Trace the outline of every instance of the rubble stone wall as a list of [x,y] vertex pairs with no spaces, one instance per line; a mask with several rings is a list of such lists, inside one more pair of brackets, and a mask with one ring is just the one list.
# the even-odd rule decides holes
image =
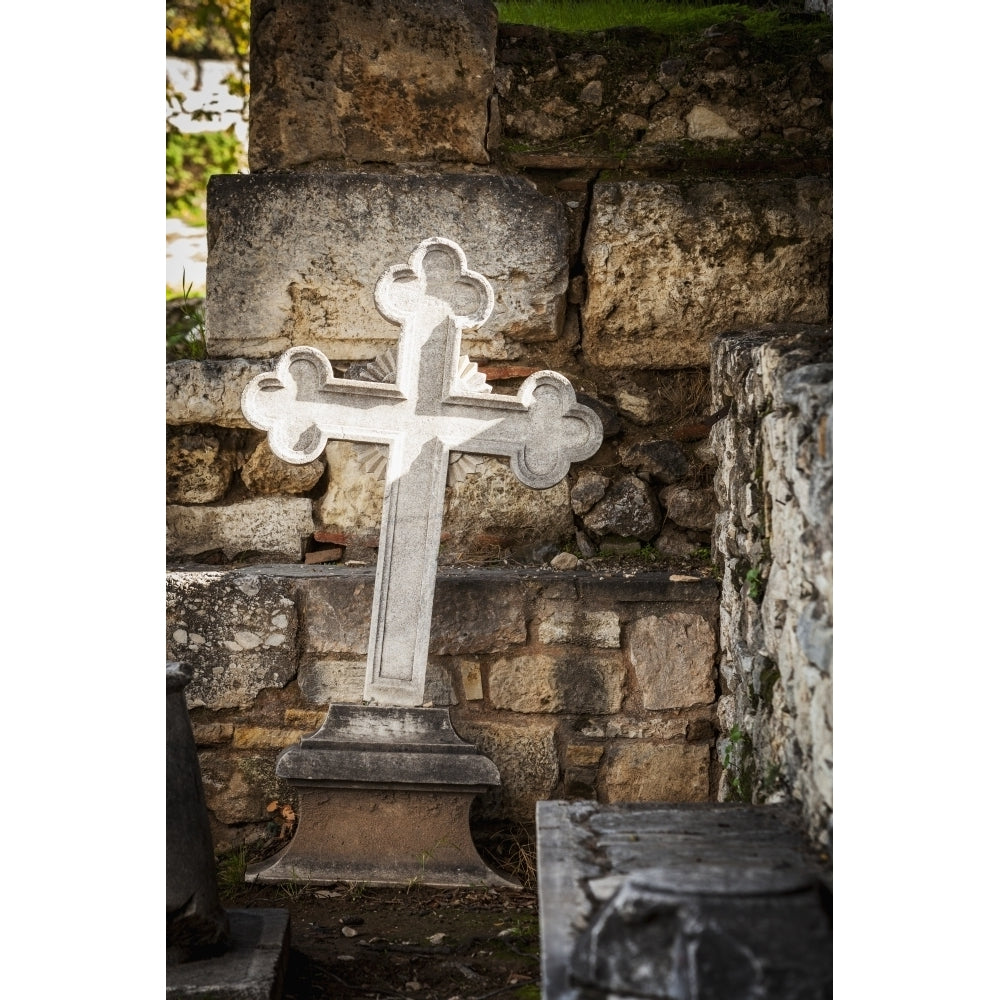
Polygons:
[[714,402],[729,413],[713,427],[712,439],[720,460],[715,482],[720,507],[713,540],[717,560],[723,568],[720,619],[719,757],[723,767],[719,798],[758,802],[797,801],[815,843],[832,850],[832,474],[833,388],[832,337],[829,327],[779,327],[721,337],[713,347]]
[[[538,799],[580,797],[610,802],[639,800],[710,801],[716,793],[717,769],[714,765],[718,592],[714,579],[674,579],[662,572],[623,577],[581,571],[452,569],[438,575],[425,702],[450,708],[456,731],[491,757],[501,771],[501,788],[477,801],[475,815],[484,820],[531,824]],[[194,676],[186,691],[217,845],[266,835],[270,801],[294,802],[293,793],[274,776],[278,753],[320,727],[329,704],[361,702],[374,573],[365,569],[275,566],[238,569],[181,569],[168,574],[167,656],[191,665]]]

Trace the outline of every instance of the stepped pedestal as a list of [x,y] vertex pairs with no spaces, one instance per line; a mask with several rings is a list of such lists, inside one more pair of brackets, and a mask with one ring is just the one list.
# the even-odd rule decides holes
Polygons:
[[276,774],[294,787],[299,795],[299,822],[291,843],[279,856],[247,870],[247,881],[330,883],[348,881],[395,885],[467,886],[476,885],[519,887],[491,870],[477,853],[469,830],[469,812],[474,796],[501,784],[496,765],[455,734],[447,709],[332,705],[322,729],[280,755]]

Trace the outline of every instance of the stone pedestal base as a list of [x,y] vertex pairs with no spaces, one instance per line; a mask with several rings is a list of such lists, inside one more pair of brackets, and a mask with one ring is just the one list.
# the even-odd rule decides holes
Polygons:
[[280,755],[276,773],[295,787],[299,796],[299,820],[292,842],[279,856],[247,870],[247,881],[331,883],[349,881],[405,886],[417,883],[442,887],[481,885],[520,887],[491,870],[478,854],[469,832],[469,812],[474,796],[500,783],[496,766],[455,734],[446,709],[413,709],[333,705],[321,730]]

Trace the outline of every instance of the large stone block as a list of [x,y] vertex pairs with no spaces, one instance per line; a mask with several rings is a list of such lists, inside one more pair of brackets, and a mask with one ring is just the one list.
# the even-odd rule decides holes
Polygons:
[[559,777],[558,758],[555,743],[556,722],[551,722],[522,726],[457,718],[452,720],[459,737],[472,743],[496,764],[501,776],[501,789],[485,793],[480,801],[481,816],[533,823],[537,800],[548,798],[555,790]]
[[166,447],[167,501],[174,504],[200,504],[216,502],[224,497],[229,488],[239,458],[231,432],[214,433],[210,430],[191,430],[187,432],[169,434]]
[[597,366],[674,368],[708,364],[710,340],[724,330],[764,323],[826,321],[830,309],[829,288],[831,261],[832,197],[830,181],[818,178],[766,181],[714,181],[685,186],[649,180],[596,183],[584,251],[589,291],[582,312],[584,358]]
[[240,575],[218,572],[173,572],[167,576],[167,657],[190,665],[194,674],[185,692],[189,706],[214,709],[249,707],[263,688],[283,688],[296,673],[298,623],[294,604],[283,581],[255,575]]
[[372,297],[377,281],[389,266],[406,263],[415,246],[430,235],[456,240],[466,252],[469,266],[491,280],[497,297],[493,314],[479,329],[465,331],[462,351],[481,358],[515,358],[521,353],[520,342],[557,339],[561,332],[568,278],[567,227],[562,204],[539,193],[527,179],[501,176],[332,174],[214,176],[209,186],[209,247],[206,321],[209,353],[216,357],[268,358],[296,345],[312,345],[334,360],[372,359],[396,344],[399,329],[379,315]]
[[422,160],[488,163],[485,146],[496,42],[496,12],[489,0],[346,0],[274,0],[253,3],[251,19],[251,59],[253,70],[250,106],[249,158],[251,170],[287,169],[332,161],[395,163]]
[[523,644],[527,638],[525,595],[523,588],[515,581],[499,581],[486,575],[460,574],[449,577],[439,576],[434,599],[431,630],[430,650],[431,654],[448,655],[474,654],[499,651],[513,645]]
[[[346,653],[364,656],[367,652],[373,598],[374,574],[370,571],[362,573],[339,573],[303,580],[296,590],[302,622],[301,643],[304,652],[320,659],[327,659]],[[323,685],[331,678],[327,672]],[[360,664],[363,677],[364,662]]]
[[241,410],[241,395],[244,388],[254,377],[264,372],[273,370],[273,359],[252,361],[242,358],[227,360],[182,360],[166,364],[166,424],[171,425],[204,424],[233,428],[250,428]]
[[603,760],[598,778],[598,790],[601,802],[657,801],[672,802],[688,802],[707,801],[709,796],[709,744],[696,745],[680,743],[658,744],[641,741],[625,741],[612,746],[608,749]]
[[555,542],[570,535],[574,529],[567,479],[545,489],[535,489],[522,484],[511,470],[507,461],[485,456],[467,456],[466,461],[474,465],[474,471],[448,487],[443,525],[442,555],[446,558],[473,552],[487,552],[496,555],[500,550],[545,542]]
[[713,675],[716,650],[716,641],[713,629],[702,616],[684,612],[671,612],[662,617],[650,616],[639,619],[630,629],[628,641],[629,657],[638,680],[644,708],[654,710],[680,708],[711,704],[716,697]]
[[566,649],[557,654],[547,655],[532,654],[499,658],[492,666],[489,673],[489,694],[494,707],[519,712],[541,712],[606,713],[619,711],[622,702],[624,686],[624,668],[619,655]]
[[620,648],[621,629],[619,615],[612,611],[594,611],[561,603],[545,603],[538,611],[538,640],[544,644],[572,644],[582,646],[602,648]]
[[313,532],[312,510],[310,500],[303,498],[264,497],[221,507],[207,507],[168,505],[166,509],[167,535],[167,557],[173,558],[219,550],[230,560],[242,552],[254,552],[295,562],[302,560],[303,540]]

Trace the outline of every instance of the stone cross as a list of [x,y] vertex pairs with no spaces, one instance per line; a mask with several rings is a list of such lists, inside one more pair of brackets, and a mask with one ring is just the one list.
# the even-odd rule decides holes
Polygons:
[[273,373],[260,374],[244,388],[242,410],[252,426],[268,432],[269,445],[278,457],[300,465],[318,458],[329,439],[388,444],[388,459],[364,697],[366,703],[413,707],[422,704],[449,456],[454,451],[507,457],[518,480],[535,489],[553,486],[567,474],[571,463],[591,457],[602,443],[602,425],[595,412],[579,403],[568,379],[552,371],[538,372],[526,379],[516,396],[493,396],[483,377],[460,351],[462,332],[485,323],[494,308],[494,291],[485,277],[468,269],[464,250],[451,240],[435,237],[420,242],[405,265],[391,266],[376,283],[375,302],[383,316],[401,327],[392,381],[335,378],[329,360],[314,347],[293,347],[281,356]]

